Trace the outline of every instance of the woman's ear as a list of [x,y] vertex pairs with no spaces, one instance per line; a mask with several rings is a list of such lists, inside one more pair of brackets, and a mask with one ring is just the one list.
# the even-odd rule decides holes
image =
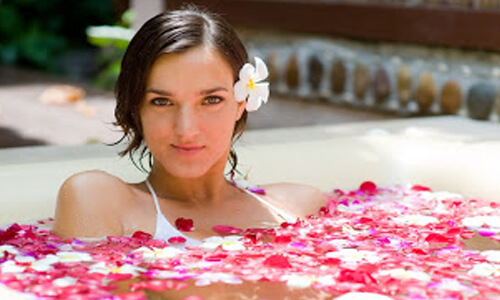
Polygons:
[[241,117],[246,108],[246,101],[240,101],[242,102],[237,102],[237,114],[236,121],[240,120]]

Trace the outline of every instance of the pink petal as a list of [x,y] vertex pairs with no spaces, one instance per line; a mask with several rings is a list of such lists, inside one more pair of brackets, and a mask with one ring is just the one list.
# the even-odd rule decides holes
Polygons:
[[256,186],[251,186],[253,187],[247,187],[247,191],[248,190],[251,192],[258,194],[265,195],[266,193],[264,189]]
[[125,293],[121,293],[116,295],[119,299],[124,300],[142,300],[147,299],[146,294],[145,292],[141,290],[141,291]]
[[186,242],[186,239],[184,237],[180,236],[175,236],[177,237],[172,237],[168,239],[168,242],[171,244],[182,244]]
[[488,237],[496,235],[496,232],[492,231],[484,230],[480,230],[479,229],[478,234],[482,236]]
[[217,226],[213,226],[212,229],[217,232],[223,234],[238,234],[242,232],[244,230],[230,226],[220,225],[215,225]]

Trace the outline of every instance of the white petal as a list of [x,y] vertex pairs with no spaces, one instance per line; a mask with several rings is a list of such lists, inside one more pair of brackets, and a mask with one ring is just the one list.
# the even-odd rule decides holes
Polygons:
[[20,263],[33,263],[35,260],[35,258],[30,256],[17,256],[16,258],[15,256],[15,261],[19,262]]
[[249,80],[254,77],[255,73],[255,69],[251,64],[247,63],[242,67],[242,68],[239,73],[239,79],[244,82],[244,84],[248,83]]
[[384,300],[392,300],[392,298],[380,294],[363,292],[349,292],[333,299],[336,300]]
[[236,101],[239,102],[245,101],[248,95],[248,87],[247,89],[246,84],[243,80],[239,80],[234,86],[234,93]]
[[310,287],[313,282],[312,278],[311,278],[307,276],[291,275],[287,277],[287,283],[286,281],[287,286],[288,286],[292,288],[299,288],[301,289]]
[[0,245],[0,253],[2,253],[2,254],[6,251],[12,254],[16,254],[15,255],[19,253],[19,252],[14,246],[8,245]]
[[250,93],[246,106],[246,110],[250,112],[252,111],[256,111],[261,105],[261,100],[260,102],[261,97],[259,97],[258,93],[252,92],[254,93]]
[[226,242],[229,241],[234,242],[239,241],[243,238],[240,236],[235,235],[232,235],[224,237],[224,241]]
[[256,73],[254,79],[257,83],[258,82],[267,78],[269,74],[268,71],[267,67],[263,60],[258,57],[255,57],[256,67]]
[[27,267],[17,265],[14,261],[7,261],[2,264],[0,264],[0,269],[2,273],[23,273],[26,268]]
[[261,102],[266,103],[267,103],[269,96],[269,83],[265,82],[263,83],[259,83],[255,85],[255,88],[253,92],[259,94],[257,95],[261,98]]
[[65,276],[57,279],[52,282],[53,285],[60,287],[64,287],[76,284],[77,280],[78,279],[69,276]]
[[241,251],[246,249],[242,242],[227,242],[222,244],[222,248],[227,251]]

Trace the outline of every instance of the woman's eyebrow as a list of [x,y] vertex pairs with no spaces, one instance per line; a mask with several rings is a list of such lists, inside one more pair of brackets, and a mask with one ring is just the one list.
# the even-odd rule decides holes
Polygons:
[[209,94],[220,91],[224,91],[228,92],[228,90],[226,88],[222,87],[216,87],[214,88],[213,88],[205,90],[200,91],[199,95],[204,95]]
[[166,96],[171,96],[172,94],[170,92],[158,89],[152,88],[148,88],[146,91],[146,93],[153,93]]
[[[201,95],[205,95],[220,91],[224,91],[228,92],[228,90],[224,87],[214,87],[216,88],[205,89],[207,90],[202,90],[198,93]],[[169,92],[164,90],[153,88],[148,88],[146,91],[146,93],[153,93],[165,96],[172,96],[172,93]]]

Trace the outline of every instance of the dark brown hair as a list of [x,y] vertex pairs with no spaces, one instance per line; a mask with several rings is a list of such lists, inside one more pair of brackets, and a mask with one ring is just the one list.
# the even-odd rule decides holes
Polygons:
[[[126,149],[118,153],[122,156],[128,154],[135,166],[142,170],[147,171],[142,162],[144,157],[149,157],[149,167],[152,167],[152,157],[143,141],[142,127],[139,112],[140,106],[145,93],[148,77],[153,64],[160,55],[171,53],[182,53],[199,46],[207,46],[219,52],[232,68],[235,81],[237,80],[241,67],[248,61],[248,55],[244,46],[231,26],[219,16],[191,5],[181,9],[162,13],[148,20],[139,30],[132,39],[122,60],[120,73],[115,86],[115,95],[117,100],[115,110],[116,125],[121,127],[123,131],[123,136],[117,143],[122,142],[125,138],[129,142]],[[236,122],[233,133],[233,144],[242,134],[246,124],[247,112],[245,111],[240,119]],[[231,149],[229,160],[231,167],[231,173],[236,170],[237,162],[236,153]],[[139,165],[135,162],[134,155],[137,151],[139,155]]]

